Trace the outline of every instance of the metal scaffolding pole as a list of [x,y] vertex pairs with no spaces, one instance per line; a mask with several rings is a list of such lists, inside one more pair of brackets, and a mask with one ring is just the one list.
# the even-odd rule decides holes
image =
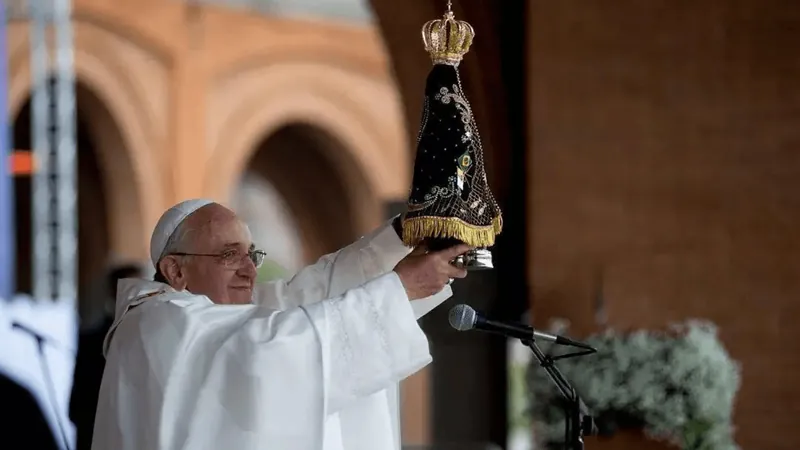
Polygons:
[[73,64],[71,0],[38,0],[28,3],[30,26],[32,94],[31,122],[35,170],[32,182],[33,202],[33,294],[36,299],[61,299],[75,302],[77,293],[77,182],[75,82]]
[[61,298],[76,301],[78,280],[77,259],[78,240],[77,177],[78,170],[76,141],[77,117],[75,90],[74,60],[71,5],[71,0],[55,0],[56,58],[56,138],[55,143],[58,160],[57,167],[59,175],[57,187],[58,199],[57,223],[59,258],[58,262],[60,274],[58,292]]
[[47,42],[47,5],[43,2],[33,2],[29,6],[31,58],[31,138],[34,161],[34,171],[32,175],[32,220],[33,256],[32,260],[33,296],[38,299],[52,298],[53,288],[48,260],[51,252],[51,232],[48,226],[50,215],[50,189],[48,179],[50,168],[50,115],[48,111],[50,100],[50,92],[47,84],[49,64],[49,54]]

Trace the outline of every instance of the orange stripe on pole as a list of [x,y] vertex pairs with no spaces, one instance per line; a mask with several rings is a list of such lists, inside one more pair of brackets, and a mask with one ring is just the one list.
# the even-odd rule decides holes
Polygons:
[[35,163],[32,152],[16,150],[9,155],[9,168],[11,176],[20,176],[32,174],[35,170]]

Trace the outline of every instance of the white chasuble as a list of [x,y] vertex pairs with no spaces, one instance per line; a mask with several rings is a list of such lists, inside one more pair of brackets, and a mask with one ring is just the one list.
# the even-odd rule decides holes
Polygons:
[[430,299],[409,302],[399,278],[391,269],[408,252],[389,225],[334,254],[327,255],[286,282],[275,282],[258,287],[255,305],[214,305],[207,297],[174,291],[164,284],[129,279],[120,283],[116,320],[105,342],[107,362],[100,393],[93,445],[93,450],[203,450],[207,449],[392,450],[399,448],[399,409],[397,399],[397,383],[431,362],[427,339],[415,320],[452,295],[449,287]]

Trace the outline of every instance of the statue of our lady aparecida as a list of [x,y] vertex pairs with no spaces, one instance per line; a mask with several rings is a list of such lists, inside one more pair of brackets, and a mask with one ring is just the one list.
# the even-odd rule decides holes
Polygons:
[[411,246],[424,244],[431,250],[439,250],[462,242],[476,248],[454,262],[470,270],[493,268],[492,257],[488,248],[494,245],[496,236],[502,230],[502,215],[489,187],[485,171],[483,150],[475,119],[462,87],[458,69],[459,64],[470,48],[475,32],[467,22],[456,20],[449,1],[448,8],[442,19],[428,21],[422,28],[422,36],[426,51],[430,54],[433,66],[427,78],[421,126],[419,131],[411,191],[402,223],[404,244]]

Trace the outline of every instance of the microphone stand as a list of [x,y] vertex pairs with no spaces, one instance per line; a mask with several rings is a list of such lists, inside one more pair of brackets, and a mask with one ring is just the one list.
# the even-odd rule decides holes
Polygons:
[[531,349],[539,362],[540,366],[543,367],[566,401],[565,412],[566,423],[565,430],[565,450],[584,450],[583,436],[593,435],[594,429],[593,420],[591,416],[582,412],[582,402],[576,391],[566,379],[553,362],[559,359],[582,356],[595,353],[596,349],[591,348],[581,351],[553,357],[544,354],[533,339],[521,339],[522,343]]
[[12,327],[23,331],[36,339],[38,351],[38,357],[44,380],[45,388],[47,389],[50,405],[53,412],[57,427],[64,445],[64,449],[71,450],[70,446],[70,442],[67,436],[58,405],[57,398],[51,372],[47,360],[45,353],[45,338],[35,331],[19,323],[13,322]]

